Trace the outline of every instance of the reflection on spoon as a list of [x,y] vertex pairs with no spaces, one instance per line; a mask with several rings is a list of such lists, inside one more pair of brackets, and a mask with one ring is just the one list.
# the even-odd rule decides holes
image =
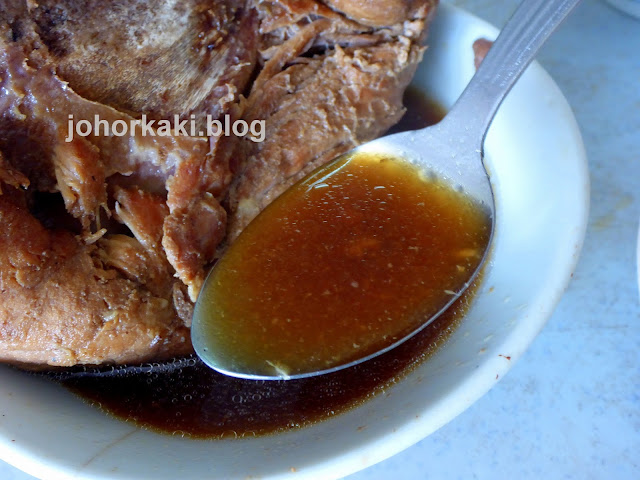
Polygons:
[[291,379],[327,373],[359,363],[398,345],[432,321],[469,286],[485,259],[495,225],[493,192],[483,162],[483,139],[499,105],[544,42],[580,0],[524,0],[494,44],[451,112],[439,124],[426,129],[388,136],[362,146],[315,172],[281,196],[250,224],[213,269],[195,306],[191,335],[195,350],[205,363],[224,374],[253,379]]

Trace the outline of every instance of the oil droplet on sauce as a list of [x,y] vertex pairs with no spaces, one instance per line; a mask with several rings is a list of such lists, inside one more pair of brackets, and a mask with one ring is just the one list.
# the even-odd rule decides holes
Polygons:
[[199,307],[206,318],[200,330],[209,346],[233,361],[234,369],[265,375],[291,375],[332,368],[374,353],[393,344],[415,330],[427,318],[444,308],[469,279],[480,263],[488,246],[490,235],[490,220],[486,210],[440,180],[421,174],[417,168],[404,160],[358,152],[322,168],[288,190],[251,223],[215,267],[202,293]]

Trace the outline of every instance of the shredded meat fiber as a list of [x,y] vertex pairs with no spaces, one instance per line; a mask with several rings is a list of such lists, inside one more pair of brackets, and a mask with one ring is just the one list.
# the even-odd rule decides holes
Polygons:
[[[189,331],[193,305],[211,263],[260,211],[290,185],[316,167],[359,144],[381,135],[403,116],[402,96],[422,56],[426,27],[438,0],[216,0],[0,0],[0,360],[28,367],[136,363],[192,353]],[[77,124],[80,120],[131,121],[145,117],[154,120],[192,119],[201,131],[207,118],[264,122],[264,141],[234,136],[143,136],[130,131],[122,136],[93,135],[69,137],[69,114]]]

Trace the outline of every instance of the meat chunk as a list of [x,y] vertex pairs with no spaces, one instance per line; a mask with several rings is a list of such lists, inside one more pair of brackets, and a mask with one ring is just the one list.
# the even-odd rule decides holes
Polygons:
[[[423,49],[420,42],[431,5],[425,2],[411,2],[412,14],[400,29],[382,29],[369,33],[369,45],[341,46],[344,35],[335,33],[344,31],[349,22],[343,19],[334,20],[333,11],[319,11],[312,2],[306,2],[309,9],[304,16],[299,4],[288,12],[298,22],[284,25],[288,33],[274,36],[286,39],[280,45],[272,46],[264,68],[256,80],[244,107],[246,121],[265,120],[267,141],[260,143],[244,140],[238,143],[234,157],[240,161],[227,200],[229,211],[229,241],[233,240],[258,213],[289,186],[315,168],[362,143],[376,138],[396,123],[403,116],[402,95],[422,57]],[[329,49],[309,57],[305,55],[322,36],[322,44],[329,43]],[[265,1],[267,10],[275,8]]]
[[[92,2],[77,0],[0,0],[0,223],[0,361],[31,365],[69,366],[79,364],[135,363],[191,353],[190,316],[208,267],[258,212],[304,174],[356,145],[380,135],[403,115],[401,97],[422,55],[426,27],[436,0],[281,0],[211,1],[196,0]],[[193,119],[200,131],[208,118],[264,122],[264,142],[249,138],[138,134],[132,128],[123,136],[94,132],[88,136],[71,136],[69,114],[77,121],[133,124],[144,116],[154,120]]]
[[473,43],[474,61],[474,65],[477,70],[484,59],[494,42],[484,38],[479,38]]
[[88,363],[114,362],[118,363],[137,362],[189,353],[191,349],[188,330],[176,315],[172,305],[164,295],[158,296],[102,264],[97,247],[80,244],[69,232],[47,230],[23,208],[15,205],[6,194],[0,197],[0,221],[3,227],[0,231],[0,290],[2,294],[0,305],[0,342],[2,358],[13,362],[38,363],[60,366]]
[[[121,0],[117,2],[92,2],[89,9],[85,0],[40,0],[30,11],[35,31],[48,50],[58,73],[76,92],[85,98],[108,105],[134,116],[144,113],[152,118],[187,117],[191,114],[209,113],[216,117],[223,113],[244,89],[254,68],[256,53],[256,34],[255,15],[244,1],[226,0],[211,1],[201,0]],[[104,28],[107,24],[118,28]]]
[[327,3],[336,10],[341,11],[347,16],[363,24],[378,27],[382,27],[399,23],[411,18],[415,18],[416,12],[413,11],[420,8],[422,2],[417,1],[395,0],[367,0],[363,1],[341,0],[327,0]]
[[[55,65],[47,63],[37,68],[28,66],[32,57],[24,55],[25,46],[15,42],[4,42],[0,38],[0,64],[5,108],[0,119],[0,146],[7,154],[8,162],[25,174],[36,190],[61,193],[70,214],[82,221],[85,237],[93,237],[99,228],[101,207],[109,218],[111,213],[107,206],[108,188],[117,185],[134,185],[164,197],[167,203],[167,222],[173,222],[171,216],[177,211],[178,216],[187,205],[196,205],[199,201],[210,205],[212,193],[220,193],[230,178],[227,165],[218,162],[212,151],[217,145],[204,138],[177,136],[142,136],[130,131],[125,136],[104,136],[76,137],[69,141],[68,116],[71,111],[76,121],[93,121],[95,117],[112,124],[119,121],[130,125],[134,118],[107,106],[82,98],[53,73]],[[204,265],[214,258],[210,255],[198,265],[173,265],[184,278],[199,280],[204,276]],[[221,217],[217,225],[221,232],[208,232],[215,237],[224,236],[224,213],[220,207],[217,212]],[[136,221],[134,216],[127,226]]]

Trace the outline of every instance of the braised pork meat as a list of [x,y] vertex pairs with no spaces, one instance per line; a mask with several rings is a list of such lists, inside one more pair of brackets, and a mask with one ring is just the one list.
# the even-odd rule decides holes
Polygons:
[[[436,0],[339,0],[223,0],[214,2],[199,0],[0,0],[0,292],[0,360],[27,366],[126,363],[160,360],[192,352],[189,333],[191,310],[210,264],[264,207],[304,174],[357,145],[381,135],[403,115],[402,96],[424,51],[423,43]],[[131,123],[144,117],[154,120],[192,119],[201,131],[209,119],[263,121],[264,141],[241,136],[141,135],[132,130],[123,135],[70,136],[70,114],[75,120]]]

